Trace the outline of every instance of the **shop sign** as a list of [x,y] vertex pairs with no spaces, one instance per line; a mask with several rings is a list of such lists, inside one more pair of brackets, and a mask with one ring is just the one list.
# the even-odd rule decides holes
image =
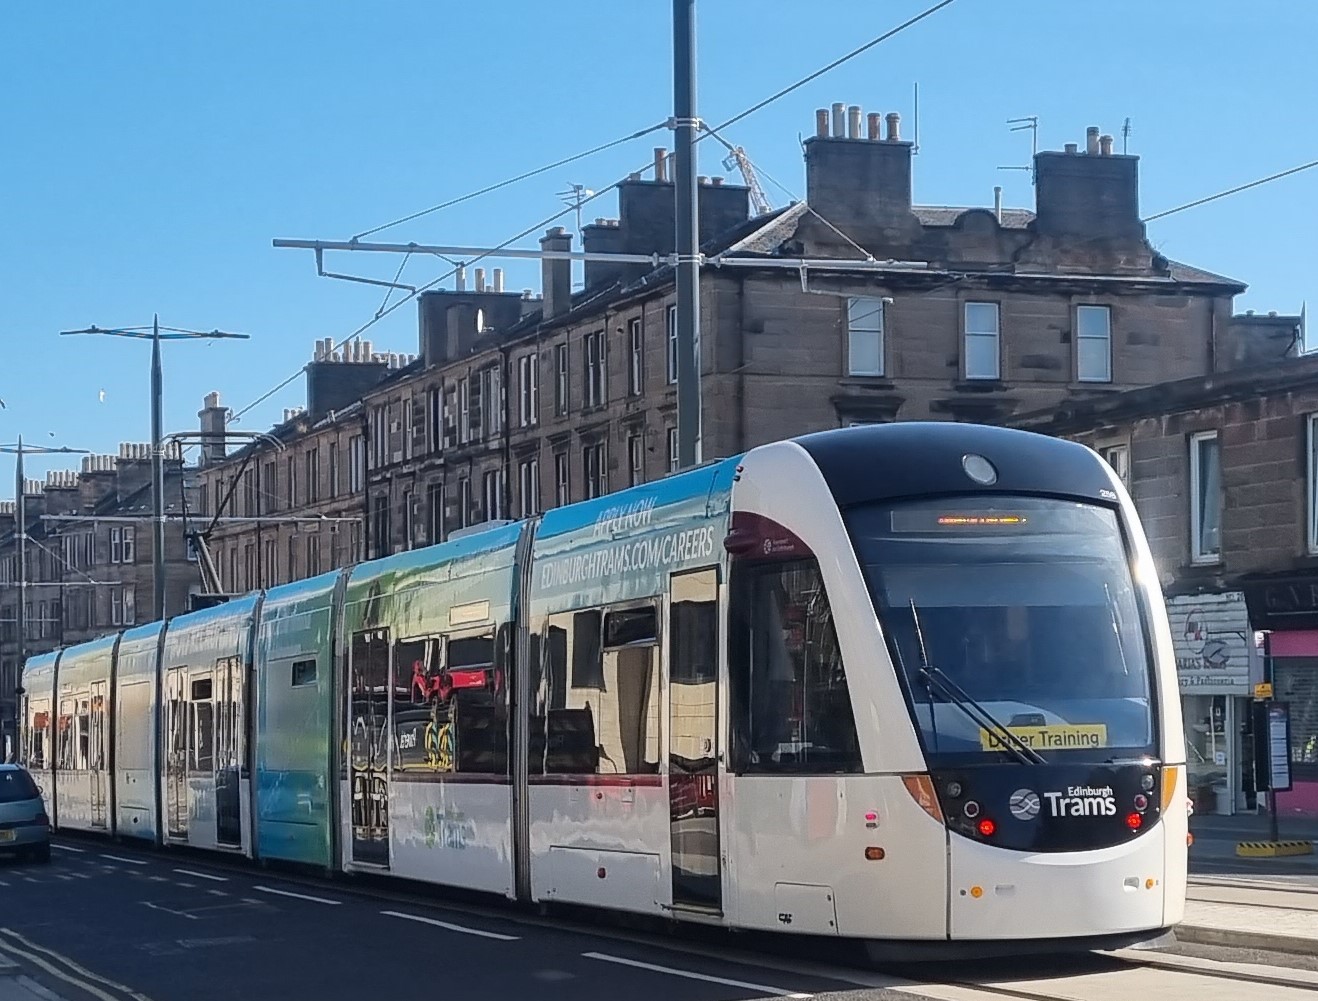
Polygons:
[[1318,577],[1294,577],[1273,579],[1247,583],[1244,587],[1253,627],[1260,630],[1297,630],[1318,628]]
[[1243,594],[1234,592],[1229,594],[1188,596],[1169,599],[1166,604],[1171,626],[1179,683],[1183,692],[1201,694],[1235,694],[1247,696],[1251,693],[1250,651],[1249,644],[1253,637]]

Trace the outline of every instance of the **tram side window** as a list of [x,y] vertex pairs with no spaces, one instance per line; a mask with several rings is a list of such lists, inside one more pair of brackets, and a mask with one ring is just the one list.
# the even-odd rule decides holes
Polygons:
[[861,761],[852,707],[829,601],[815,558],[754,565],[733,565],[729,635],[729,657],[733,723],[732,748],[735,769],[740,772],[838,773],[860,771]]
[[33,702],[28,752],[26,760],[29,768],[41,770],[50,766],[47,760],[47,747],[49,720],[49,703],[44,700]]
[[211,701],[213,688],[212,679],[207,677],[192,681],[189,708],[193,738],[191,742],[192,752],[191,769],[203,773],[214,772],[214,708]]
[[61,699],[59,706],[57,760],[58,767],[63,770],[72,770],[74,766],[74,712],[75,708],[73,699]]
[[552,616],[540,641],[538,663],[533,666],[534,707],[531,736],[531,771],[548,774],[657,774],[660,759],[657,611],[653,604],[626,608],[586,610]]
[[90,739],[90,699],[86,696],[80,696],[77,700],[76,739],[74,769],[79,770],[87,770],[89,761]]

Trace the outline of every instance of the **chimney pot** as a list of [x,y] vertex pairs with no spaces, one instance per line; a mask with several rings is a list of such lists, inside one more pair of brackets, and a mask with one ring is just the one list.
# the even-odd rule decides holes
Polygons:
[[1078,154],[1078,145],[1075,143],[1066,143],[1064,147],[1064,152],[1068,154]]
[[1097,155],[1099,152],[1099,139],[1100,129],[1096,126],[1091,126],[1087,128],[1086,139],[1086,151],[1087,155]]
[[1112,156],[1113,136],[1105,134],[1100,136],[1099,140],[1100,152],[1100,156]]
[[895,142],[900,141],[900,115],[895,112],[886,114],[887,133],[886,140],[890,142]]
[[857,105],[853,105],[848,108],[847,135],[849,139],[859,139],[862,116],[862,108]]
[[633,181],[639,181],[641,178],[641,174],[638,172],[633,172],[628,175],[628,180]]
[[724,183],[724,178],[716,176],[717,177],[712,177],[710,183],[715,187],[721,187]]
[[832,116],[832,136],[839,139],[845,135],[845,105],[839,102],[833,104],[831,108]]
[[995,217],[1000,224],[1002,220],[1002,186],[994,186],[994,211]]
[[479,267],[475,269],[475,291],[482,294],[485,290],[485,269]]
[[867,119],[867,138],[872,141],[877,141],[881,139],[881,129],[882,115],[876,112],[868,114]]
[[698,185],[703,186],[707,186],[709,183],[709,177],[702,175],[698,175],[697,179]]
[[829,110],[826,108],[816,109],[816,136],[820,138],[826,138],[829,134]]
[[504,289],[504,272],[502,268],[493,268],[493,275],[494,291],[497,293],[503,293]]
[[655,147],[653,151],[655,178],[656,182],[665,182],[667,179],[667,167],[666,163],[667,151],[665,147]]

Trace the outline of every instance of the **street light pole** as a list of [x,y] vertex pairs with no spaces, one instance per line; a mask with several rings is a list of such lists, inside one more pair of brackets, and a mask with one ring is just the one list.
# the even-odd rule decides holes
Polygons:
[[153,315],[151,379],[152,407],[151,420],[152,448],[153,570],[153,606],[155,619],[162,622],[166,616],[164,486],[164,468],[162,419],[163,397],[163,381],[158,314]]
[[163,393],[163,370],[161,352],[161,340],[234,339],[247,339],[249,335],[215,330],[205,332],[169,327],[161,328],[157,313],[150,328],[141,327],[105,329],[94,326],[81,330],[61,331],[61,336],[88,334],[150,339],[152,343],[151,378],[151,397],[153,556],[154,619],[163,620],[166,616],[165,527],[164,494]]
[[699,289],[700,272],[698,199],[695,144],[697,139],[695,45],[695,0],[673,0],[674,75],[676,278],[678,468],[686,468],[700,463],[702,450],[702,413],[699,347],[700,340]]

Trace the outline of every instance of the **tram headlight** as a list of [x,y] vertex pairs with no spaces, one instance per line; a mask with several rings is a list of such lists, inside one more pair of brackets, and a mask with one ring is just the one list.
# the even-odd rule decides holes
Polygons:
[[1153,789],[1155,780],[1153,774],[1146,774],[1141,777],[1141,787],[1145,792],[1149,792]]

